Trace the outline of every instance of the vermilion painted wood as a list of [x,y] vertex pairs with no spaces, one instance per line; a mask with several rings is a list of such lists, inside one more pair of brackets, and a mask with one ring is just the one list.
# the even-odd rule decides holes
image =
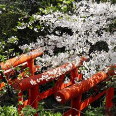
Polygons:
[[[75,61],[71,62],[72,63],[67,63],[59,67],[43,73],[38,75],[34,75],[35,70],[36,72],[36,67],[34,64],[34,58],[35,58],[43,53],[40,49],[38,54],[38,50],[34,50],[28,54],[22,54],[20,58],[16,57],[9,60],[4,63],[0,63],[2,69],[7,70],[11,68],[12,66],[14,67],[23,63],[26,62],[26,67],[29,67],[31,75],[29,78],[27,78],[20,80],[16,80],[13,84],[14,88],[17,89],[21,90],[18,95],[18,101],[23,103],[23,105],[19,105],[18,108],[19,112],[25,105],[30,105],[34,108],[37,109],[39,101],[55,93],[57,94],[54,96],[59,96],[61,99],[61,101],[58,101],[63,103],[71,99],[71,105],[72,109],[62,115],[65,116],[70,116],[68,115],[77,116],[77,115],[80,116],[81,114],[81,110],[88,106],[88,105],[96,100],[104,94],[107,93],[106,100],[106,107],[107,109],[113,106],[112,101],[111,101],[114,94],[114,90],[113,89],[109,89],[106,93],[106,91],[104,91],[93,97],[94,96],[91,96],[87,99],[82,102],[81,99],[82,93],[86,92],[87,91],[94,86],[105,79],[110,75],[111,76],[115,74],[114,71],[110,70],[109,70],[107,74],[104,72],[100,72],[94,75],[90,78],[88,80],[84,80],[79,83],[80,84],[75,84],[75,79],[80,80],[82,80],[82,74],[79,74],[78,71],[78,67],[82,65],[84,60],[85,62],[87,59],[83,57],[81,58],[79,62]],[[46,83],[57,78],[57,80],[55,86],[41,93],[39,91],[39,85],[45,84]],[[23,100],[23,96],[22,91],[25,91],[23,90],[28,90],[29,92],[29,96],[28,100],[24,101]],[[70,82],[66,83],[64,83],[65,74],[70,73],[71,77]],[[112,67],[115,68],[116,68],[116,66]],[[9,72],[5,73],[8,74],[8,73]],[[37,116],[37,115],[38,114],[34,115]],[[8,71],[11,72],[13,71]],[[55,92],[58,91],[57,93]],[[111,92],[112,94],[109,93]]]
[[19,81],[17,80],[12,86],[16,89],[22,90],[26,90],[26,89],[34,87],[36,85],[41,85],[46,83],[59,77],[60,76],[69,72],[77,67],[79,67],[82,63],[82,61],[88,60],[85,58],[81,58],[79,63],[77,63],[74,61],[70,63],[67,63],[61,66],[56,68],[49,71],[47,71],[41,74],[35,75],[33,77],[22,79],[24,80]]
[[75,105],[76,103],[78,107],[73,106],[67,111],[62,115],[65,116],[71,116],[69,115],[74,116],[80,116],[82,114],[82,110],[92,103],[93,102],[99,98],[107,92],[105,91],[103,91],[103,92],[95,96],[92,96],[80,103],[78,104],[80,105],[79,107],[77,103],[81,100],[78,101],[78,97],[76,97],[76,98],[78,102],[75,101]]
[[57,90],[64,89],[64,88],[69,86],[72,85],[72,82],[70,82],[66,84],[63,84],[63,87],[62,85],[58,85],[58,87],[56,86],[49,89],[39,94],[39,99],[38,97],[39,101],[48,97],[52,95],[53,94],[55,94]]
[[[7,79],[8,83],[11,85],[13,82],[13,80],[9,77],[16,74],[16,71],[13,69],[9,69],[5,71],[4,70],[3,75],[1,73],[0,75],[0,79],[3,79],[4,77],[2,76],[5,76],[5,79]],[[3,85],[3,81],[1,84],[0,82],[1,87],[0,85],[0,90],[5,86],[5,82]],[[26,64],[23,64],[22,66],[22,70],[24,68],[26,68]]]
[[[33,50],[33,51],[26,54],[24,54],[20,56],[16,57],[6,61],[5,63],[1,62],[3,63],[0,63],[0,66],[2,70],[6,70],[4,72],[4,74],[6,77],[10,85],[11,83],[12,85],[11,81],[12,80],[8,78],[10,78],[9,76],[13,75],[14,73],[14,76],[16,72],[15,71],[12,67],[17,67],[15,66],[21,65],[21,69],[23,69],[27,67],[27,65],[30,69],[30,73],[33,74],[34,74],[36,68],[38,68],[38,66],[34,66],[34,58],[43,54],[43,51],[40,49],[36,49],[38,50]],[[37,106],[37,99],[35,104],[35,102],[33,102],[35,98],[34,99],[32,95],[33,93],[33,91],[35,95],[37,95],[37,91],[35,92],[33,90],[32,93],[29,95],[31,95],[30,100],[27,101],[30,101],[30,105],[31,103],[34,108],[36,107],[37,108],[38,104]],[[23,95],[21,91],[18,93],[18,101],[19,103],[22,102],[22,103],[24,102],[23,99]],[[24,104],[18,104],[18,111],[20,112],[24,105]],[[1,85],[0,90],[3,86],[3,83],[0,84]],[[1,74],[0,76],[1,80],[3,78]],[[19,75],[21,75],[24,73],[22,72],[23,73]],[[33,62],[30,61],[32,60]],[[32,66],[33,64],[33,68]],[[12,81],[14,81],[13,79]],[[4,85],[5,87],[5,84]]]
[[[14,83],[17,79],[12,79],[12,76],[15,75],[16,75],[16,71],[12,69],[11,69],[4,71],[4,75],[10,85]],[[26,76],[25,72],[21,72],[18,76],[19,77],[26,78]],[[33,70],[37,71],[40,67],[41,66],[37,66],[33,67],[36,68]],[[22,68],[21,66],[21,70],[22,70],[27,67],[27,62]],[[0,79],[5,78],[1,75],[0,75]],[[4,84],[0,83],[0,85],[2,85]],[[5,87],[5,84],[4,85]],[[1,89],[1,86],[0,87]]]
[[72,112],[72,116],[80,116],[81,114],[80,105],[81,107],[81,101],[82,95],[80,95],[72,99],[71,100],[71,104]]
[[[11,79],[10,77],[11,75],[15,75],[17,73],[13,70],[8,70],[7,72],[7,69],[4,73],[5,77],[7,80],[10,86],[11,85],[18,79]],[[20,74],[20,77],[25,78],[26,77],[25,74],[26,76],[25,72],[21,72],[18,76],[18,78]],[[0,91],[5,85],[5,83],[1,82],[3,83],[0,83]],[[35,69],[33,70],[37,71],[40,67],[41,66],[35,66]],[[23,67],[22,66],[22,71],[24,67],[25,69],[27,66]],[[0,79],[2,79],[3,78],[0,74]]]
[[[13,69],[9,69],[3,72],[6,77],[9,78],[11,74],[12,75],[15,75],[16,73],[17,72]],[[21,68],[22,70],[27,67],[27,63],[26,62],[22,64],[21,63]],[[3,78],[1,73],[0,75],[0,79],[2,79]]]
[[[39,93],[38,100],[38,101],[42,101],[41,100],[46,98],[50,96],[55,93],[56,93],[56,91],[64,88],[68,86],[72,85],[72,82],[67,83],[62,85],[57,85],[57,84],[53,87],[41,93]],[[29,101],[30,100],[26,100],[25,102],[24,100],[24,106],[30,104]],[[59,80],[58,79],[58,81],[59,81]],[[57,86],[58,86],[58,87],[57,88]]]
[[23,107],[27,106],[28,104],[29,106],[29,102],[30,101],[27,100],[23,101]]
[[4,63],[2,61],[0,64],[2,70],[7,70],[11,68],[19,65],[23,63],[28,61],[29,60],[33,59],[43,54],[43,52],[41,48],[34,50],[33,51],[26,54],[21,55],[8,60]]
[[55,84],[54,90],[56,90],[57,91],[62,89],[65,88],[64,85],[65,75],[64,74],[59,77],[61,78],[58,78]]
[[38,100],[40,101],[54,94],[55,92],[54,88],[51,88],[45,91],[40,94],[39,95]]
[[[38,107],[38,101],[39,91],[39,87],[37,86],[32,87],[34,88],[29,89],[29,96],[28,101],[29,99],[29,106],[30,104],[33,108],[37,109]],[[27,63],[27,65],[28,63],[27,68],[28,66],[31,74],[31,78],[33,78],[35,70],[34,59],[30,59],[32,60],[28,60]],[[37,114],[33,115],[36,116],[37,116]]]
[[[66,63],[68,64],[65,64],[59,67],[49,71],[45,72],[41,74],[36,75],[32,77],[24,79],[20,81],[15,82],[14,85],[12,85],[15,89],[24,90],[28,89],[26,88],[31,88],[35,85],[41,85],[46,83],[50,81],[55,79],[56,78],[57,78],[63,74],[64,74],[74,68],[76,67],[71,64],[71,67],[68,66],[70,65],[70,63]],[[68,68],[67,67],[69,67],[68,69],[69,70],[65,70]],[[64,70],[65,71],[62,70],[63,68]],[[33,82],[33,84],[30,83]],[[42,78],[45,77],[47,78]]]
[[[29,97],[28,101],[29,105],[30,105],[35,108],[37,108],[38,104],[38,99],[39,101],[38,96],[38,95],[41,96],[39,95],[43,95],[40,97],[45,96],[44,98],[47,97],[52,94],[56,92],[53,90],[58,89],[60,89],[65,87],[70,84],[68,83],[69,84],[65,84],[61,81],[63,81],[61,77],[60,80],[59,79],[60,83],[58,83],[60,84],[56,83],[56,86],[53,88],[46,91],[41,94],[38,93],[38,86],[33,86],[29,91]],[[31,73],[34,74],[35,70],[34,72],[34,66],[32,62],[33,61],[28,61],[28,66],[30,70]],[[72,64],[68,63],[70,64],[66,66],[68,67],[64,68],[66,69],[65,73],[69,71],[70,69],[71,71],[70,67],[73,68],[75,68],[74,63],[74,61]],[[61,74],[62,77],[62,74],[60,68],[57,68],[56,74],[58,74],[55,76],[59,76]],[[79,63],[80,66],[82,64],[82,60],[84,59],[81,59]],[[30,78],[33,79],[34,78],[33,74]],[[59,87],[61,88],[56,88]],[[63,72],[64,74],[64,71]],[[53,74],[52,75],[53,77]]]
[[[1,69],[6,71],[4,71],[4,74],[6,77],[10,85],[11,83],[12,85],[11,80],[12,79],[9,79],[11,75],[15,74],[15,70],[11,68],[13,67],[17,67],[15,66],[21,65],[21,69],[26,68],[27,66],[27,64],[30,69],[30,73],[33,74],[34,74],[35,70],[35,68],[38,68],[38,66],[35,67],[34,64],[34,58],[36,58],[38,56],[42,55],[43,53],[42,49],[35,49],[37,50],[33,50],[33,51],[26,54],[20,55],[22,56],[15,57],[11,59],[6,61],[5,63],[1,62],[0,65]],[[35,96],[36,94],[37,96],[37,91],[34,89],[36,92],[33,91],[32,90],[32,94],[30,91],[29,93],[31,93],[29,98],[30,98],[30,105],[31,103],[34,108],[36,107],[36,109],[38,105],[37,103],[38,98],[36,101],[36,102],[33,102],[35,98],[34,99],[32,95],[33,93],[34,92]],[[23,102],[21,103],[25,102],[23,100],[23,96],[22,92],[19,92],[18,97],[18,102]],[[21,105],[20,103],[18,106],[18,111],[22,111],[21,110],[24,104]],[[0,90],[3,86],[3,82],[2,84],[0,84],[1,85]],[[0,76],[1,80],[3,78],[1,74]],[[30,61],[33,60],[33,62]],[[32,66],[33,64],[33,68]],[[5,87],[5,84],[4,85]]]
[[106,114],[107,116],[111,116],[110,111],[113,106],[113,101],[112,101],[114,97],[114,88],[109,88],[106,92],[106,107],[105,105],[106,109]]
[[85,92],[87,91],[94,86],[108,77],[108,75],[104,72],[99,72],[95,74],[90,78],[86,80],[84,80],[80,83],[79,84],[75,84],[71,86],[59,91],[56,93],[56,98],[58,95],[61,99],[61,101],[59,102],[63,103],[78,96],[79,95],[80,95]]
[[5,83],[3,82],[1,83],[0,84],[0,89],[1,91],[4,86],[5,88]]
[[[115,74],[114,70],[112,70],[112,68],[116,68],[116,66],[111,66],[107,74],[103,73],[105,74],[101,74],[103,75],[97,73],[97,75],[92,76],[86,84],[83,83],[83,81],[75,87],[75,85],[72,85],[72,86],[59,91],[60,92],[55,93],[57,94],[55,95],[59,97],[61,101],[59,102],[63,103],[66,102],[66,101],[71,99],[71,109],[65,113],[64,114],[63,116],[67,116],[70,115],[75,116],[79,116],[81,115],[81,111],[90,104],[99,98],[103,95],[106,94],[106,108],[107,110],[106,115],[111,116],[111,113],[109,111],[110,109],[113,105],[112,101],[114,94],[114,88],[109,88],[109,89],[104,91],[100,93],[95,96],[91,96],[87,99],[82,102],[81,101],[81,97],[82,93],[83,93],[89,90],[88,86],[91,88],[96,85],[96,84],[102,81],[108,77],[109,76],[114,76]],[[66,92],[62,94],[65,94],[65,96],[69,96],[66,98],[61,94],[58,94],[61,92]],[[86,88],[87,86],[87,89],[81,89],[84,88],[83,86],[80,88],[77,87],[81,86],[82,83]],[[90,83],[91,81],[92,86],[89,85]],[[72,76],[74,76],[73,72],[72,71]],[[91,80],[91,78],[94,78],[94,80]],[[101,78],[98,79],[99,75]],[[98,82],[96,80],[96,79],[100,81]],[[94,76],[97,76],[95,79]],[[67,92],[65,91],[63,90],[67,90]],[[104,72],[99,72],[102,73]],[[65,100],[63,99],[65,98]],[[73,96],[74,95],[76,96]]]
[[81,80],[79,76],[78,69],[79,68],[74,68],[76,69],[71,70],[70,74],[71,76],[71,80],[73,83],[74,85],[75,81],[77,81]]
[[[82,95],[77,96],[76,98],[72,98],[71,101],[72,112],[72,116],[76,116],[76,115],[80,116],[81,112],[80,111],[80,107]],[[83,79],[81,78],[80,77],[80,76],[78,72],[78,68],[76,68],[72,70],[71,73],[71,77],[73,81],[73,83],[74,85],[76,80],[77,82]]]
[[[15,75],[16,71],[13,69],[11,68],[13,67],[17,67],[15,66],[21,65],[21,69],[23,69],[27,67],[27,62],[26,64],[27,60],[36,58],[38,56],[42,55],[43,53],[41,49],[36,49],[38,50],[33,50],[33,51],[26,54],[24,54],[18,57],[15,57],[11,59],[6,61],[5,63],[1,62],[0,65],[1,69],[4,70],[5,70],[4,73],[5,76],[8,81],[11,81],[9,79],[11,75]],[[0,75],[0,79],[2,79],[3,78],[1,73]],[[35,68],[39,68],[37,65]],[[4,85],[2,84],[0,84],[0,85]]]
[[[112,115],[110,111],[112,106],[113,106],[113,101],[112,100],[114,96],[114,88],[110,87],[112,88],[109,88],[106,92],[106,107],[105,105],[106,110],[106,114],[107,116],[111,116]],[[111,67],[108,72],[109,76],[114,76],[112,77],[116,78],[116,65],[115,65],[111,66]],[[115,69],[115,73],[114,71]]]

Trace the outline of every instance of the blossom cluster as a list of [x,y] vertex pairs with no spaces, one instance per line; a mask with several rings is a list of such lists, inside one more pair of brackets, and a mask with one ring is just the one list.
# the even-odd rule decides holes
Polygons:
[[[87,62],[84,62],[85,70],[81,70],[81,71],[84,75],[85,79],[96,73],[97,71],[102,70],[109,65],[116,64],[116,32],[112,33],[111,33],[107,31],[106,30],[111,22],[116,16],[116,5],[114,4],[111,5],[109,2],[97,4],[98,3],[93,3],[90,1],[82,1],[78,3],[74,3],[73,13],[65,14],[64,14],[60,12],[55,12],[51,14],[41,16],[36,14],[32,15],[35,20],[39,20],[41,22],[45,22],[45,24],[50,26],[50,33],[43,37],[44,36],[38,36],[37,42],[35,43],[31,43],[30,45],[26,45],[19,47],[23,49],[28,47],[31,49],[35,48],[42,47],[46,50],[45,54],[41,57],[37,57],[37,64],[41,65],[43,67],[48,67],[53,68],[65,63],[71,61],[75,60],[77,56],[81,57],[82,56],[88,57],[91,59]],[[37,27],[33,30],[38,31]]]

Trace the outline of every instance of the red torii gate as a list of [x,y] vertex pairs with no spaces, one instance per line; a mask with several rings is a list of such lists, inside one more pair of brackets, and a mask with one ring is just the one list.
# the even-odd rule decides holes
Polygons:
[[[81,101],[82,93],[87,91],[98,83],[99,83],[105,79],[108,78],[109,75],[107,74],[114,75],[116,74],[112,71],[110,73],[100,72],[92,76],[90,79],[81,81],[79,84],[75,84],[75,79],[82,80],[82,74],[79,74],[78,72],[78,68],[84,63],[82,62],[87,60],[87,59],[83,57],[81,58],[77,61],[73,61],[65,64],[56,68],[37,75],[34,75],[35,69],[39,67],[34,65],[34,58],[44,53],[43,52],[40,48],[39,50],[35,50],[29,53],[21,55],[20,57],[16,57],[9,60],[4,63],[0,63],[1,67],[1,68],[5,70],[4,74],[7,76],[8,76],[9,72],[13,73],[15,71],[11,68],[22,64],[22,68],[29,67],[30,73],[31,73],[30,77],[19,80],[17,79],[13,80],[13,83],[11,83],[14,88],[20,90],[19,95],[18,93],[19,98],[18,101],[24,103],[21,105],[19,105],[18,109],[20,112],[22,108],[26,105],[30,105],[34,108],[37,108],[38,106],[38,102],[43,99],[53,94],[55,94],[56,97],[55,97],[58,102],[64,102],[71,99],[71,107],[74,108],[63,114],[66,116],[72,115],[73,116],[80,115],[80,113],[79,111],[75,111],[74,109],[78,110],[82,110],[92,102],[98,99],[98,98],[106,93],[107,93],[106,102],[106,107],[109,108],[112,106],[112,102],[111,100],[113,96],[114,92],[114,90],[113,88],[109,88],[109,89],[104,91],[101,93],[100,93],[94,97],[92,96],[87,99],[84,101],[83,102]],[[45,84],[46,83],[51,81],[53,80],[57,80],[54,87],[51,88],[41,93],[39,91],[39,85]],[[24,101],[23,98],[23,91],[24,91],[27,90],[29,91],[29,95],[28,99]],[[69,74],[70,72],[70,80],[68,83],[64,83],[64,79],[66,74]],[[109,92],[110,90],[110,94],[108,94]],[[3,78],[1,75],[0,77]],[[115,67],[116,69],[116,66],[114,66]],[[84,87],[87,86],[86,88]],[[79,93],[79,97],[78,95]]]
[[[28,100],[24,102],[22,97],[22,99],[20,99],[20,101],[23,100],[22,101],[26,106],[27,104],[32,106],[33,108],[37,108],[38,106],[37,100],[38,101],[39,101],[55,93],[56,93],[56,91],[64,88],[68,86],[73,84],[75,78],[82,79],[82,74],[79,74],[78,71],[78,67],[82,65],[83,61],[86,61],[87,59],[83,57],[79,59],[81,60],[77,62],[78,61],[73,61],[69,63],[67,63],[54,69],[44,72],[44,73],[32,76],[29,78],[25,78],[21,80],[16,80],[12,86],[16,89],[23,91],[28,90],[26,89],[31,89],[29,90],[33,91],[33,95],[31,96],[34,96],[30,98],[31,102]],[[39,93],[39,85],[40,85],[44,84],[53,80],[54,80],[57,79],[57,82],[56,82],[54,87],[47,90],[45,92]],[[65,76],[68,73],[72,74],[71,75],[71,79],[69,83],[65,84],[63,83]],[[21,96],[22,96],[21,92],[20,95]],[[37,89],[34,88],[37,87]]]
[[[96,100],[105,94],[106,94],[106,109],[108,112],[113,105],[112,100],[114,96],[114,88],[108,88],[102,92],[101,92],[94,96],[91,96],[83,101],[81,101],[82,97],[81,99],[83,93],[88,91],[96,85],[101,82],[108,78],[110,76],[116,75],[115,74],[115,73],[111,71],[107,73],[103,72],[99,72],[93,75],[93,76],[86,80],[81,81],[81,83],[75,84],[72,85],[68,87],[58,91],[55,95],[56,100],[60,103],[65,103],[67,101],[71,100],[71,109],[64,114],[63,116],[70,116],[68,115],[75,116],[79,116],[81,115],[81,111],[88,106],[88,105]],[[115,67],[116,69],[116,66],[112,66]]]
[[[10,59],[5,62],[1,62],[0,65],[1,70],[5,71],[3,72],[4,73],[0,75],[0,79],[4,78],[3,75],[4,75],[6,79],[7,79],[9,84],[13,84],[11,83],[15,82],[16,79],[12,80],[11,81],[10,76],[14,74],[15,75],[16,70],[15,72],[14,68],[20,66],[20,64],[22,69],[23,67],[23,69],[27,67],[28,67],[31,74],[31,75],[35,75],[33,74],[37,71],[35,70],[41,67],[39,66],[35,66],[34,63],[34,59],[39,56],[43,54],[43,50],[40,48],[37,49],[32,51],[25,54],[23,54],[21,55]],[[19,92],[18,97],[19,99],[17,100],[21,101],[23,100],[22,93],[23,92]],[[29,90],[29,98],[31,102],[31,97],[34,97],[31,95],[34,95],[32,94],[36,92]],[[0,84],[0,91],[5,85],[5,83],[3,82],[1,83]],[[22,109],[22,105],[19,105],[18,110],[20,111]],[[34,87],[36,91],[36,89],[39,87]],[[36,101],[37,103],[37,100]]]
[[[15,89],[19,89],[20,91],[18,95],[18,101],[23,103],[23,105],[18,105],[18,111],[20,112],[22,108],[26,105],[30,105],[34,108],[37,108],[38,106],[38,101],[39,101],[47,97],[56,92],[56,90],[59,90],[74,83],[74,77],[73,79],[72,77],[70,82],[66,84],[63,83],[65,77],[65,73],[66,74],[70,72],[72,76],[73,75],[75,74],[76,77],[75,78],[82,78],[82,74],[78,74],[78,67],[82,65],[83,61],[87,60],[86,58],[82,57],[79,61],[75,61],[68,63],[65,64],[57,68],[46,72],[38,75],[34,75],[35,71],[36,73],[36,68],[40,68],[39,66],[35,66],[34,63],[34,59],[39,56],[43,54],[43,53],[42,49],[36,49],[38,50],[34,50],[26,54],[21,55],[17,57],[7,60],[5,63],[3,62],[0,63],[1,69],[5,71],[3,72],[8,81],[8,83],[12,85]],[[31,74],[29,78],[17,79],[11,80],[10,77],[11,74],[15,74],[15,72],[14,68],[21,65],[22,70],[23,69],[27,67],[28,67]],[[60,77],[56,83],[55,87],[52,88],[42,93],[39,93],[38,85],[40,85],[50,81],[58,78],[59,77]],[[28,100],[23,101],[23,92],[24,90],[28,90],[29,94]],[[0,88],[1,90],[3,86],[5,86],[4,82],[0,84]],[[2,74],[0,75],[0,79],[4,78]],[[39,98],[37,97],[40,96]]]

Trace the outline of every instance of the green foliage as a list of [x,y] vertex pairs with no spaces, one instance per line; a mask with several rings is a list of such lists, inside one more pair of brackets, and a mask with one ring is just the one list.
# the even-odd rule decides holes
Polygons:
[[94,108],[90,106],[89,106],[85,113],[86,116],[104,116],[104,111],[103,107],[100,107]]
[[46,14],[51,13],[56,11],[60,11],[66,13],[64,12],[72,11],[73,4],[74,0],[48,0],[46,1],[41,1],[42,6],[43,6],[45,7],[40,7],[39,10],[39,12],[37,13],[42,14]]
[[39,115],[40,116],[62,116],[62,114],[60,113],[53,113],[49,111],[41,111]]
[[45,103],[40,103],[39,106],[38,110],[37,110],[39,114],[39,116],[62,116],[62,114],[58,112],[57,113],[53,113],[51,110],[53,109],[44,109],[43,104]]
[[12,106],[2,106],[4,107],[0,107],[0,116],[19,116],[17,110],[17,108]]
[[26,116],[32,116],[37,112],[36,109],[35,109],[28,105],[29,106],[27,106],[22,109],[22,113]]
[[17,33],[15,29],[15,28],[17,24],[18,18],[22,16],[21,14],[18,14],[14,12],[8,11],[7,13],[6,11],[0,15],[0,61],[4,61],[9,58],[12,57],[16,56],[15,55],[14,52],[17,53],[14,51],[18,51],[19,53],[18,45],[17,47],[18,42]]
[[11,11],[4,13],[0,15],[0,39],[6,39],[14,35],[15,37],[15,33],[14,29],[17,24],[18,18],[21,17],[21,14],[18,14],[14,12],[9,12]]
[[30,106],[29,105],[22,109],[22,113],[26,116],[32,116],[36,113],[39,113],[39,116],[62,116],[61,113],[54,113],[50,111],[46,111],[43,106],[44,105],[40,104],[38,110],[35,109]]
[[[43,14],[44,12],[44,14],[59,10],[60,11],[65,12],[71,10],[72,5],[75,0],[32,0],[34,1],[28,0],[14,0],[16,1],[12,0],[10,0],[6,2],[2,2],[6,4],[5,5],[6,10],[8,11],[8,10],[22,13],[25,14],[23,13],[27,14],[26,13],[30,15],[31,15],[38,12]],[[0,7],[4,7],[4,5],[2,6]]]
[[9,38],[8,37],[7,41],[3,41],[3,39],[0,43],[0,62],[5,62],[5,60],[9,59],[9,58],[14,56],[15,55],[14,52],[14,48],[11,46],[16,46],[18,42],[18,38],[17,37],[13,37],[13,36]]

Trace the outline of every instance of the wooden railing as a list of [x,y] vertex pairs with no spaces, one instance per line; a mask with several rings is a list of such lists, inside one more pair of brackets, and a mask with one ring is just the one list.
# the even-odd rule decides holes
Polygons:
[[[81,115],[81,111],[91,103],[98,99],[99,98],[104,95],[106,95],[106,105],[107,113],[108,115],[108,111],[113,105],[112,101],[114,94],[114,88],[110,87],[103,89],[105,87],[100,88],[104,90],[100,91],[99,90],[98,85],[110,80],[109,76],[110,77],[115,75],[115,74],[114,70],[109,70],[107,73],[103,71],[99,72],[95,74],[91,77],[86,80],[83,80],[82,76],[84,75],[80,74],[78,70],[81,65],[83,65],[83,62],[87,60],[87,58],[83,57],[81,57],[77,62],[77,60],[70,62],[69,62],[58,67],[39,74],[35,74],[35,72],[41,67],[34,65],[34,59],[39,56],[43,54],[43,52],[40,48],[39,50],[35,50],[26,54],[7,60],[5,63],[0,63],[1,69],[5,71],[0,76],[1,79],[6,78],[8,83],[16,89],[19,90],[18,98],[18,102],[22,102],[22,104],[18,105],[18,110],[20,114],[21,109],[27,105],[31,105],[33,108],[37,109],[38,107],[38,103],[43,99],[44,99],[53,94],[55,95],[55,99],[60,103],[64,103],[70,100],[71,102],[71,109],[62,115],[67,116],[79,116]],[[54,86],[42,92],[40,92],[39,86],[47,83],[52,81],[55,80]],[[22,75],[23,78],[18,78],[12,79],[9,77],[16,74],[14,68],[20,65],[21,71],[19,75]],[[91,90],[92,88],[95,92],[95,94],[93,94],[86,99],[82,100],[82,94],[86,92]],[[29,77],[24,75],[24,69],[28,67],[30,73]],[[25,101],[23,95],[23,91],[27,91],[28,95],[28,97]],[[0,85],[0,90],[4,86],[5,86],[4,82],[3,81]],[[69,81],[65,82],[65,78],[68,76]],[[116,68],[116,66],[110,66],[113,67],[112,69]],[[38,114],[34,115],[37,116]]]

